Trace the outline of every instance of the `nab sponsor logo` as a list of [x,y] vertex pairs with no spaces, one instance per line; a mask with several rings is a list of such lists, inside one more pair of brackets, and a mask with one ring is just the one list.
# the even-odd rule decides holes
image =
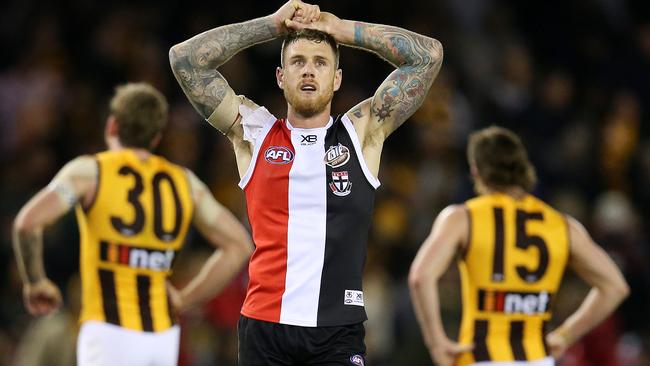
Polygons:
[[134,268],[150,269],[156,271],[167,271],[171,269],[175,255],[175,251],[170,249],[165,251],[152,249],[142,248],[127,245],[117,244],[113,244],[106,241],[100,241],[100,258],[102,261],[124,265]]
[[360,366],[364,366],[364,360],[362,356],[360,355],[354,355],[349,358],[350,362],[354,365]]
[[317,135],[316,135],[310,134],[312,135],[301,135],[301,145],[312,145],[316,143],[318,139]]
[[527,294],[513,293],[507,293],[505,297],[504,313],[521,313],[529,315],[540,313],[545,313],[549,307],[549,295],[545,292],[538,293]]
[[483,311],[504,313],[509,314],[524,314],[529,315],[542,314],[548,312],[550,308],[551,299],[552,295],[544,291],[538,293],[532,292],[507,292],[499,291],[479,290],[479,310]]
[[348,162],[350,157],[350,153],[349,149],[345,146],[339,143],[337,146],[330,146],[330,147],[325,154],[324,160],[327,165],[333,168],[337,168],[343,166]]
[[271,146],[265,151],[264,156],[266,161],[272,164],[287,164],[291,162],[294,158],[294,154],[291,150],[286,147],[282,146]]

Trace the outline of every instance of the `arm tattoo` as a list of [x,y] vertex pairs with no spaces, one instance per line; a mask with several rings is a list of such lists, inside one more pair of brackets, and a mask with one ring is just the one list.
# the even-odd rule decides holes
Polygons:
[[439,41],[425,36],[396,27],[362,23],[356,22],[355,29],[354,46],[374,52],[397,68],[382,84],[377,91],[371,103],[371,112],[380,123],[388,120],[395,121],[395,128],[403,122],[415,112],[422,103],[441,66],[443,55],[442,47]]
[[216,69],[237,53],[254,44],[270,40],[278,36],[279,32],[270,17],[264,17],[245,22],[223,26],[200,34],[182,43],[172,47],[169,54],[171,66],[174,74],[181,87],[191,102],[206,119],[222,101],[226,95],[228,84],[225,79]]
[[40,231],[17,231],[14,235],[14,247],[16,254],[17,265],[23,274],[23,280],[29,283],[34,283],[46,277],[45,276],[42,254],[43,250],[42,237],[42,232]]

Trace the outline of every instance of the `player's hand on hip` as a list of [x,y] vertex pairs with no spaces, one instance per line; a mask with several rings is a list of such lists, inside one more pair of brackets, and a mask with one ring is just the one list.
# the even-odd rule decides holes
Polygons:
[[177,314],[181,314],[185,310],[182,297],[180,291],[175,287],[167,280],[166,285],[170,302]]
[[320,14],[320,10],[318,6],[305,3],[299,0],[290,0],[277,10],[272,16],[275,22],[280,28],[284,28],[285,32],[287,30],[286,21],[289,20],[294,19],[299,22],[309,23],[318,20]]
[[333,35],[338,26],[339,22],[342,21],[338,17],[331,13],[325,12],[320,12],[317,20],[312,22],[306,22],[301,19],[291,19],[285,20],[285,24],[287,28],[291,30],[312,29],[318,30],[329,34]]
[[438,366],[453,366],[457,358],[463,353],[471,351],[474,347],[472,344],[462,344],[454,342],[448,339],[445,339],[429,349],[429,352],[432,358]]
[[559,328],[552,331],[546,335],[546,343],[548,347],[550,355],[556,360],[560,359],[569,347],[570,347],[571,343],[567,333],[564,329]]
[[58,287],[47,278],[34,283],[23,285],[23,295],[25,306],[29,313],[37,316],[50,314],[56,312],[60,307],[62,303],[62,298],[61,293]]

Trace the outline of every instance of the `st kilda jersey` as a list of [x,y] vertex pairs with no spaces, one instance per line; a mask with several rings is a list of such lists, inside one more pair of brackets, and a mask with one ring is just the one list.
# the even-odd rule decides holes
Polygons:
[[528,195],[519,200],[504,194],[489,194],[465,202],[470,220],[469,242],[466,252],[459,262],[462,285],[463,313],[460,332],[460,343],[465,344],[474,344],[473,350],[460,356],[456,364],[461,366],[481,362],[535,361],[549,356],[544,341],[545,326],[552,316],[551,307],[566,268],[569,254],[569,240],[568,227],[565,216],[532,195]]
[[[328,326],[358,323],[366,320],[362,287],[362,275],[366,254],[366,243],[378,180],[370,173],[362,155],[359,141],[352,123],[346,116],[330,121],[325,127],[309,129],[294,128],[287,120],[278,120],[261,107],[255,112],[259,128],[252,140],[254,144],[252,161],[239,186],[245,191],[249,219],[256,248],[250,260],[248,291],[242,310],[242,315],[259,320],[299,326]],[[244,115],[245,136],[250,135],[246,125],[250,122]]]
[[181,248],[191,221],[193,204],[185,169],[153,154],[144,162],[130,149],[100,153],[96,155],[99,171],[98,184],[94,202],[86,211],[78,203],[76,210],[81,239],[80,266],[82,289],[81,321],[100,321],[139,331],[156,332],[166,330],[175,323],[167,293],[166,284],[175,256]]

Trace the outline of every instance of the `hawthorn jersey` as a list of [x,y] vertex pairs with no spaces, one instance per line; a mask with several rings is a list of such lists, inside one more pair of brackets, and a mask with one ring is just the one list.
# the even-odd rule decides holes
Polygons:
[[254,142],[253,159],[240,184],[246,195],[248,215],[256,248],[250,260],[249,272],[250,280],[241,315],[259,320],[299,326],[331,326],[358,323],[366,320],[362,287],[362,275],[366,254],[366,242],[373,209],[375,190],[380,184],[367,168],[353,124],[346,116],[332,120],[323,128],[304,129],[292,127],[288,121],[279,120],[266,112],[266,119]]
[[81,244],[80,262],[82,285],[82,301],[81,322],[92,320],[114,324],[128,329],[151,332],[159,332],[169,328],[175,323],[167,296],[166,281],[171,272],[172,263],[182,244],[190,223],[193,210],[193,202],[185,170],[155,155],[142,162],[132,150],[125,150],[96,154],[99,170],[98,183],[95,198],[91,206],[85,210],[77,204],[76,212],[80,230]]
[[533,361],[542,359],[548,356],[544,341],[544,327],[551,317],[551,306],[567,265],[569,249],[568,226],[564,216],[530,194],[519,200],[502,194],[493,194],[479,197],[466,202],[470,220],[469,244],[459,263],[462,285],[463,315],[460,332],[460,342],[464,344],[474,343],[474,350],[462,355],[457,364],[462,366],[477,362]]

